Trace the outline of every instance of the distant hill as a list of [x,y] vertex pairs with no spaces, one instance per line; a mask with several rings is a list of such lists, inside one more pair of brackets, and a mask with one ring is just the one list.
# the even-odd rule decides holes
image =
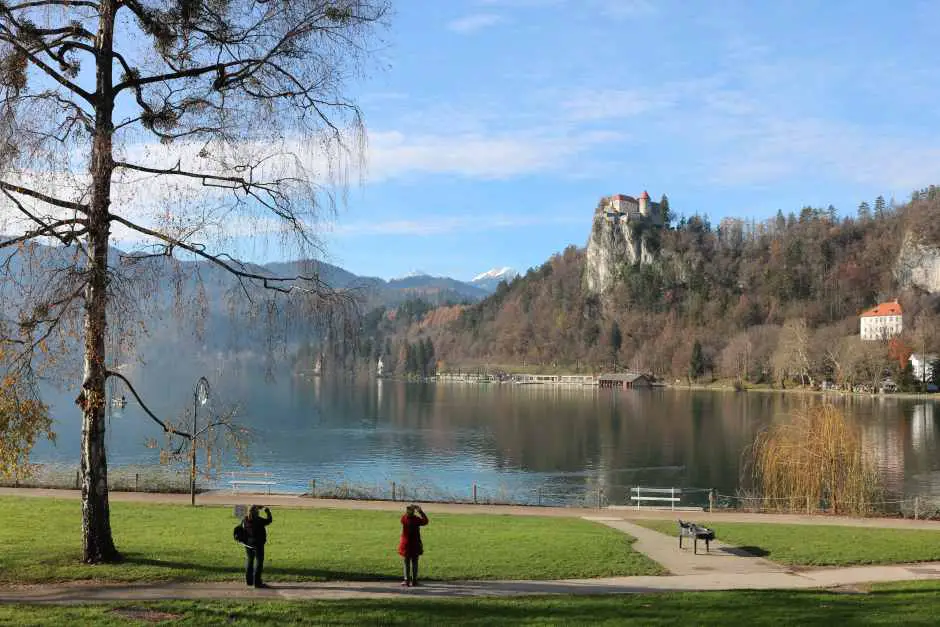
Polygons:
[[[622,228],[632,239],[607,237],[605,229],[623,226],[604,215],[591,222],[586,211],[585,230],[595,249],[572,246],[512,281],[484,300],[463,309],[454,321],[436,326],[419,320],[390,339],[393,346],[431,338],[436,358],[447,364],[499,364],[591,369],[631,368],[673,378],[705,375],[767,382],[800,376],[805,380],[861,381],[871,363],[881,364],[874,373],[903,364],[903,346],[940,352],[940,225],[940,188],[932,187],[915,192],[908,204],[886,203],[883,198],[860,205],[857,217],[840,217],[834,208],[806,208],[763,221],[725,219],[716,227],[699,214],[662,224],[630,223]],[[889,357],[888,348],[858,340],[858,313],[878,302],[898,297],[904,308],[905,332]],[[600,290],[589,282],[602,262],[609,282]],[[643,244],[644,255],[629,256],[629,244]]]
[[417,274],[388,281],[385,285],[386,291],[404,295],[408,298],[421,297],[434,302],[444,303],[448,300],[476,302],[486,297],[489,292],[483,288],[450,278],[444,277],[436,277],[424,274]]

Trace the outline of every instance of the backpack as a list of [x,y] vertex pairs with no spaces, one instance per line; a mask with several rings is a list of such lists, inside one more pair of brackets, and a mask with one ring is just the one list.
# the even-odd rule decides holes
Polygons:
[[244,545],[248,545],[248,533],[243,522],[235,526],[233,530],[233,539],[237,542]]

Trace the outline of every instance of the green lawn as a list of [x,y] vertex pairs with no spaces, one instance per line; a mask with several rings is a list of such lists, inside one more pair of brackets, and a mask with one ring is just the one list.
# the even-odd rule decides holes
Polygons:
[[[696,520],[700,524],[706,525],[715,530],[718,539],[725,543],[748,549],[775,562],[797,566],[843,566],[865,564],[885,564],[940,560],[940,530],[893,529],[840,526],[796,525],[765,523],[712,523],[707,520]],[[636,524],[675,536],[678,527],[674,521],[633,520]]]
[[[237,522],[231,508],[125,503],[112,503],[112,525],[116,543],[126,559],[121,565],[87,566],[80,562],[80,506],[78,501],[31,498],[0,498],[0,509],[6,512],[4,525],[0,525],[0,583],[93,579],[115,581],[174,580],[238,580],[242,575],[243,549],[232,540],[232,528]],[[663,573],[661,566],[631,549],[632,539],[617,531],[579,519],[480,515],[437,515],[430,509],[431,524],[422,531],[426,553],[421,563],[422,578],[446,580],[483,579],[546,579]],[[400,530],[399,514],[392,512],[274,508],[267,549],[266,580],[371,580],[401,576],[397,547]]]
[[117,604],[73,606],[0,605],[0,624],[19,626],[143,624],[141,611],[166,612],[163,618],[175,625],[271,625],[316,624],[356,625],[367,624],[400,625],[429,624],[492,625],[759,625],[937,625],[936,609],[940,606],[940,583],[875,588],[870,594],[846,594],[798,591],[667,593],[635,595],[534,597],[510,599],[421,600],[417,599],[323,601],[319,602],[232,602],[214,601]]

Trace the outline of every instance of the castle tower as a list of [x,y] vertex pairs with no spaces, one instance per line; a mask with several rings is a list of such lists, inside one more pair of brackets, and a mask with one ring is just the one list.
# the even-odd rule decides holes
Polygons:
[[638,199],[639,209],[640,214],[644,216],[649,216],[650,206],[649,208],[650,201],[650,197],[647,191],[643,191]]

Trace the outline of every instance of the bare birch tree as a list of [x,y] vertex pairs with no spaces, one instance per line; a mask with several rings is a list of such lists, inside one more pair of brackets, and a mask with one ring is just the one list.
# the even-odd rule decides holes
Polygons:
[[[369,46],[388,11],[387,0],[0,0],[0,233],[0,252],[9,294],[17,294],[16,307],[4,300],[1,355],[16,388],[35,391],[35,364],[48,365],[71,341],[80,340],[82,357],[81,391],[76,401],[82,412],[81,463],[83,558],[86,562],[114,561],[120,557],[112,539],[109,513],[105,426],[106,341],[109,308],[118,296],[129,266],[182,256],[207,262],[235,276],[247,294],[261,290],[304,297],[313,303],[330,304],[338,295],[314,274],[276,276],[240,262],[232,238],[270,232],[295,244],[293,251],[308,253],[319,250],[314,228],[321,209],[332,207],[348,157],[361,154],[362,122],[359,109],[349,95],[349,81],[372,55]],[[132,242],[131,251],[117,258],[110,239]],[[49,425],[38,418],[32,422],[40,432]]]

